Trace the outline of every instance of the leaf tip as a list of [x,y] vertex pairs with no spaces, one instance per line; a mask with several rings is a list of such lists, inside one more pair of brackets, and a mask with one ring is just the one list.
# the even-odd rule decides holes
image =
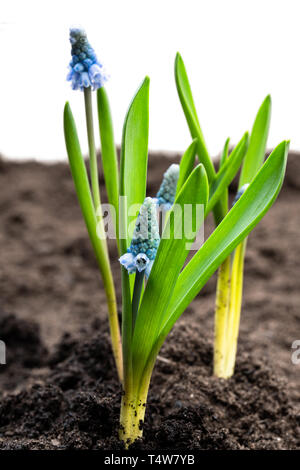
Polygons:
[[264,99],[265,103],[271,104],[272,101],[271,94],[268,94],[265,99],[265,101]]
[[65,124],[67,120],[70,115],[72,116],[71,108],[69,103],[67,100],[64,107],[63,118],[64,116],[64,122]]
[[175,72],[176,72],[179,66],[179,63],[183,64],[183,60],[179,52],[177,52],[175,58]]
[[242,138],[245,144],[248,144],[249,140],[249,133],[250,132],[246,131],[243,136],[243,138]]
[[150,77],[148,76],[146,76],[143,81],[142,86],[149,86],[150,84]]

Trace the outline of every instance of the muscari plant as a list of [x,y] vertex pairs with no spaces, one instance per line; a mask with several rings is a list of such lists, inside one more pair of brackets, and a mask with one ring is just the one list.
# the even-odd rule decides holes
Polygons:
[[92,90],[97,90],[97,101],[99,125],[102,153],[102,163],[108,199],[111,205],[115,208],[116,214],[115,221],[117,230],[118,216],[118,197],[119,189],[117,152],[114,143],[112,120],[108,98],[104,87],[107,77],[102,64],[98,60],[94,50],[89,43],[85,31],[81,28],[70,28],[71,58],[67,80],[71,82],[72,89],[83,91],[84,98],[89,154],[91,188],[82,154],[73,117],[68,101],[64,110],[64,129],[66,146],[69,158],[71,171],[80,205],[101,274],[105,291],[107,303],[112,347],[120,382],[123,378],[122,350],[115,289],[110,263],[101,208],[101,201],[98,174],[98,166],[95,141],[93,118],[92,97]]
[[[66,145],[72,174],[82,212],[100,269],[107,297],[113,349],[123,389],[120,417],[120,438],[127,447],[141,436],[151,375],[160,349],[174,324],[216,270],[226,262],[233,251],[238,248],[272,205],[280,190],[284,177],[288,147],[286,140],[278,145],[258,171],[249,178],[249,186],[229,211],[227,204],[227,188],[237,173],[244,159],[254,152],[253,131],[248,145],[248,133],[244,135],[228,157],[228,142],[219,170],[216,171],[206,149],[197,116],[184,66],[180,56],[176,58],[175,73],[178,92],[194,139],[182,157],[179,165],[172,165],[164,176],[162,184],[155,198],[146,197],[149,113],[149,77],[145,78],[132,100],[124,121],[119,170],[117,162],[109,104],[103,85],[102,68],[88,43],[84,31],[71,29],[72,55],[70,77],[74,89],[84,90],[90,157],[90,185],[70,105],[66,104],[64,112],[64,126]],[[91,88],[97,88],[97,97],[103,171],[108,198],[117,215],[115,226],[122,280],[122,355],[119,347],[119,341],[116,302],[108,255],[100,206],[98,175],[91,107]],[[204,219],[213,210],[217,228],[186,263],[192,242]],[[176,207],[183,211],[186,205],[192,207],[190,223],[183,228],[184,220],[175,216],[172,209]],[[160,222],[157,213],[158,208],[165,212],[165,220]],[[199,204],[203,209],[203,218],[196,217]],[[100,223],[100,239],[96,230]],[[95,64],[100,68],[90,70]],[[140,209],[132,212],[132,207]],[[88,58],[93,62],[84,62]],[[242,187],[246,180],[241,180]]]
[[[233,375],[235,366],[242,300],[244,259],[247,241],[247,236],[223,262],[218,269],[215,316],[214,363],[214,374],[221,378],[229,378]],[[271,114],[271,98],[268,94],[259,109],[254,122],[250,136],[248,148],[244,157],[238,185],[238,190],[233,202],[235,204],[258,174],[264,160]],[[181,56],[177,54],[175,62],[175,77],[178,94],[192,137],[197,138],[198,146],[197,150],[199,159],[204,165],[213,189],[215,177],[215,170],[207,149],[198,118],[188,78],[185,66]],[[226,189],[213,209],[214,218],[216,226],[225,218],[228,212],[228,189]],[[232,155],[228,156],[229,142],[229,137],[225,143],[220,159],[219,174],[230,161]]]

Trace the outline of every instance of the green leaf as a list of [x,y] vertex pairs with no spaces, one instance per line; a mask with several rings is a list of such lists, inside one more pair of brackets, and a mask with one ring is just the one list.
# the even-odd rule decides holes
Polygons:
[[114,206],[116,213],[116,234],[118,238],[119,203],[119,181],[118,162],[116,148],[114,138],[113,126],[109,102],[105,88],[102,87],[97,90],[98,119],[101,144],[101,150],[103,170],[107,194],[109,203]]
[[180,168],[179,177],[177,185],[176,196],[179,192],[188,178],[192,171],[194,167],[196,154],[197,150],[197,139],[194,139],[183,155],[180,162]]
[[103,243],[97,236],[97,221],[92,198],[88,177],[80,146],[75,123],[69,103],[67,102],[64,109],[64,132],[67,151],[72,175],[74,182],[77,195],[81,209],[87,228],[101,273],[103,277],[106,275],[107,265],[107,252]]
[[[127,209],[124,204],[125,200],[122,197],[122,208],[120,208],[121,214],[122,231],[124,238],[120,240],[121,254],[125,253],[131,241],[131,234],[128,234],[129,224],[134,229],[134,222],[138,213],[138,206],[142,204],[144,200],[146,192],[147,165],[148,153],[149,104],[149,87],[150,79],[146,77],[138,90],[131,103],[124,122],[121,150],[120,175],[120,196],[125,196]],[[137,206],[135,214],[129,215],[128,211],[133,205]]]
[[271,115],[271,98],[269,94],[265,99],[258,111],[251,133],[248,150],[244,160],[239,183],[239,188],[248,183],[255,177],[264,160],[268,135]]
[[245,192],[223,220],[181,273],[176,284],[168,310],[168,320],[160,333],[166,335],[183,311],[200,291],[207,281],[225,259],[259,222],[272,205],[276,198],[282,185],[284,177],[289,143],[284,141],[275,148]]
[[185,116],[193,139],[197,138],[198,140],[197,151],[199,160],[205,167],[209,182],[215,177],[215,170],[207,149],[199,122],[190,86],[184,63],[179,53],[177,53],[175,61],[175,79],[178,93]]
[[235,176],[240,167],[241,164],[247,150],[248,142],[248,133],[246,132],[238,144],[227,159],[223,164],[210,186],[210,196],[209,201],[206,208],[206,214],[208,214],[214,207],[224,193],[227,188]]
[[227,139],[224,145],[220,160],[219,169],[219,170],[221,169],[223,165],[226,161],[228,157],[229,149],[230,138],[227,138]]
[[[208,195],[208,183],[206,173],[204,167],[200,164],[193,171],[177,197],[173,207],[178,208],[183,212],[186,204],[192,205],[193,209],[192,218],[192,224],[188,228],[186,222],[185,217],[173,217],[169,215],[158,250],[145,291],[136,322],[134,333],[132,350],[133,352],[133,369],[138,378],[138,371],[142,371],[146,360],[164,320],[165,312],[180,272],[190,249],[185,245],[194,239],[195,235],[194,232],[198,230],[203,221],[195,215],[197,203],[206,206]],[[182,237],[177,235],[182,233]],[[165,234],[169,234],[168,238]]]
[[[229,148],[230,138],[227,138],[227,139],[224,145],[220,160],[219,169],[219,173],[220,171],[228,158]],[[227,214],[228,210],[228,188],[226,188],[223,194],[220,198],[220,203],[222,207],[222,212],[224,216]]]
[[[119,205],[120,216],[121,232],[119,241],[121,254],[126,252],[132,238],[128,232],[129,224],[133,224],[136,218],[139,207],[145,199],[146,189],[148,149],[149,105],[149,78],[146,77],[134,97],[131,103],[124,122],[121,148],[120,169],[120,207]],[[122,336],[124,371],[124,385],[127,390],[131,388],[132,378],[132,359],[131,357],[132,327],[131,291],[133,288],[134,276],[129,276],[128,272],[122,266]],[[138,205],[136,214],[130,215],[127,211],[134,205]]]

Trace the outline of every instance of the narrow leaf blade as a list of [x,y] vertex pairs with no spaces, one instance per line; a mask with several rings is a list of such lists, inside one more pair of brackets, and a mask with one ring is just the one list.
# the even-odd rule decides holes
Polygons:
[[[149,110],[149,85],[150,79],[146,77],[137,92],[132,101],[126,116],[123,131],[121,150],[120,177],[120,195],[125,196],[128,209],[135,205],[141,205],[145,197],[146,191],[148,148]],[[128,232],[128,227],[133,225],[135,218],[136,220],[138,209],[134,215],[129,215],[127,210],[123,207],[122,214],[122,231],[125,238],[120,241],[121,247],[121,253],[125,253],[130,243],[131,236]]]
[[224,193],[227,188],[235,176],[239,169],[246,153],[248,142],[248,133],[245,133],[241,140],[232,152],[227,160],[223,164],[212,183],[210,187],[210,196],[206,211],[207,215],[211,211]]
[[98,114],[99,128],[101,143],[101,147],[102,163],[106,189],[109,203],[115,208],[116,216],[116,235],[118,236],[119,199],[119,179],[118,162],[116,148],[114,138],[113,125],[109,102],[105,88],[102,87],[97,90],[97,100]]
[[242,169],[240,178],[239,187],[242,187],[245,183],[250,183],[257,173],[261,166],[264,160],[271,116],[271,98],[269,94],[260,107],[256,116],[251,133],[249,145]]
[[220,160],[219,169],[221,169],[223,165],[226,161],[228,157],[229,149],[230,138],[227,138],[227,139],[224,145],[221,156]]
[[[220,171],[228,158],[229,148],[230,138],[227,138],[227,139],[224,145],[220,160],[219,169],[219,173]],[[220,202],[224,216],[227,214],[228,210],[228,188],[226,188],[223,194],[220,198]]]
[[197,139],[194,139],[183,155],[180,162],[180,166],[179,179],[178,179],[176,195],[178,195],[185,182],[186,182],[194,167],[196,154],[197,150]]
[[183,110],[193,139],[198,138],[198,143],[197,150],[200,163],[203,163],[206,170],[209,181],[215,176],[215,170],[207,149],[199,122],[187,74],[183,60],[179,53],[177,53],[175,61],[175,79],[178,93]]
[[105,258],[106,254],[100,239],[98,238],[96,229],[97,227],[97,222],[92,197],[87,173],[80,146],[75,123],[69,103],[66,103],[64,110],[64,130],[66,146],[72,175],[74,182],[77,195],[81,209],[98,263],[101,272],[103,275],[103,268],[107,263]]

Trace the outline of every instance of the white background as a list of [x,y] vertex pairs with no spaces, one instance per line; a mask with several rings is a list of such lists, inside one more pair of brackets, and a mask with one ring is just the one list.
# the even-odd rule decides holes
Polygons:
[[83,97],[81,92],[72,90],[65,80],[70,54],[68,31],[70,25],[81,25],[86,29],[90,42],[111,76],[107,89],[110,98],[114,121],[116,141],[120,143],[123,120],[130,100],[145,74],[151,77],[150,106],[150,149],[183,150],[189,145],[190,138],[175,88],[173,67],[176,51],[180,51],[186,64],[202,128],[211,154],[216,155],[229,135],[235,144],[246,130],[250,130],[257,108],[268,93],[272,94],[273,106],[269,147],[273,147],[283,139],[291,139],[291,147],[300,150],[300,124],[299,120],[300,100],[300,0],[80,0],[41,1],[33,0],[0,0],[1,9],[0,20],[0,152],[10,158],[37,158],[43,161],[66,158],[62,128],[62,113],[65,100],[70,101],[79,128],[83,151],[87,149],[84,125]]

